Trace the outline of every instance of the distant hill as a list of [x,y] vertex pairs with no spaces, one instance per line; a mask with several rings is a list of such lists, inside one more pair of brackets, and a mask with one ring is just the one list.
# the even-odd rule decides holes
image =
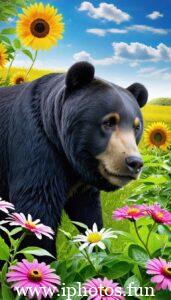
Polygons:
[[156,98],[154,99],[153,99],[150,101],[149,102],[150,105],[158,105],[167,106],[171,106],[171,98]]

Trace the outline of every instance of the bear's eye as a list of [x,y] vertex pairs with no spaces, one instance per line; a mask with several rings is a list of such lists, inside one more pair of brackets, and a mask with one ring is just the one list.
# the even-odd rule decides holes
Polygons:
[[134,128],[135,132],[138,132],[139,131],[141,127],[139,118],[137,118],[139,117],[135,118],[134,123]]
[[118,119],[114,116],[110,117],[110,118],[103,121],[102,125],[104,129],[113,129],[116,125],[118,123]]
[[135,126],[134,125],[135,132],[138,132],[140,129],[140,124],[139,124]]

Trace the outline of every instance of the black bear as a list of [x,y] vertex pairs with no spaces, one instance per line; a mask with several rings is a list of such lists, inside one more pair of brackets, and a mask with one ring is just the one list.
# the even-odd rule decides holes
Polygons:
[[[148,94],[146,89],[143,85],[136,83],[125,89],[104,80],[94,77],[94,67],[87,62],[80,62],[73,65],[66,74],[50,74],[32,82],[10,87],[0,88],[0,197],[13,203],[17,212],[22,212],[26,215],[30,213],[34,220],[38,218],[46,225],[50,226],[56,231],[60,221],[63,208],[72,220],[83,222],[90,226],[96,221],[98,228],[102,226],[101,208],[99,196],[100,190],[113,191],[123,186],[132,180],[137,178],[141,171],[143,164],[137,147],[143,131],[143,122],[140,107],[144,106],[147,101]],[[55,255],[55,242],[45,238],[40,241],[32,237],[30,244],[38,245],[48,250]]]

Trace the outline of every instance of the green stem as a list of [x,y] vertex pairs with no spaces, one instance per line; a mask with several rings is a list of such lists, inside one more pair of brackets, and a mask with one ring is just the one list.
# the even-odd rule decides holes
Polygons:
[[33,67],[35,62],[37,58],[38,50],[35,51],[35,56],[34,57],[31,65],[26,74],[25,79],[26,80]]
[[93,268],[93,270],[94,268],[97,273],[97,271],[91,260],[87,251],[85,250],[84,249],[85,254],[86,255],[84,255],[87,260],[89,263]]
[[148,249],[149,240],[152,232],[155,227],[156,223],[155,220],[151,228],[152,229],[150,229],[147,237],[146,246]]
[[146,250],[149,256],[150,258],[151,256],[151,255],[148,248],[145,243],[142,239],[139,233],[137,226],[136,221],[133,222],[135,231],[137,235],[137,236],[142,244]]
[[13,255],[11,257],[11,263],[10,261],[11,265],[13,261],[14,260],[18,250],[22,242],[26,236],[27,234],[28,233],[24,232],[19,239],[16,247],[15,247]]
[[8,68],[5,80],[5,85],[7,83],[11,69],[11,68],[16,57],[16,53],[15,51],[14,55],[13,59],[12,59]]

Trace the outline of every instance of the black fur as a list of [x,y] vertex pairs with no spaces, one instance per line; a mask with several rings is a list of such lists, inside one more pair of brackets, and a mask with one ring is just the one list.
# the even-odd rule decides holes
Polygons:
[[130,91],[137,101],[140,107],[142,107],[146,104],[148,97],[148,92],[146,88],[141,84],[137,83],[135,83],[133,84],[127,88]]
[[[34,218],[40,218],[42,223],[52,227],[56,231],[60,221],[62,209],[66,210],[71,219],[83,222],[91,226],[95,221],[101,228],[102,222],[99,194],[99,190],[113,190],[117,189],[99,174],[97,161],[94,157],[105,150],[109,137],[100,131],[100,122],[104,115],[114,110],[118,111],[123,117],[123,126],[131,127],[136,114],[143,120],[138,105],[128,91],[117,86],[94,78],[94,68],[89,63],[78,63],[70,69],[67,74],[53,74],[45,76],[35,81],[17,86],[0,89],[0,196],[14,204],[17,212],[30,213]],[[31,238],[29,244],[38,245],[50,251],[55,255],[55,242],[45,238],[41,241]],[[77,184],[81,182],[83,188],[77,190],[72,197],[68,197],[69,192],[73,186]],[[142,98],[145,92],[145,88],[138,86],[138,97]],[[136,138],[138,143],[142,133],[142,126]],[[134,90],[130,89],[136,97],[136,86]],[[142,105],[142,99],[139,104]]]

